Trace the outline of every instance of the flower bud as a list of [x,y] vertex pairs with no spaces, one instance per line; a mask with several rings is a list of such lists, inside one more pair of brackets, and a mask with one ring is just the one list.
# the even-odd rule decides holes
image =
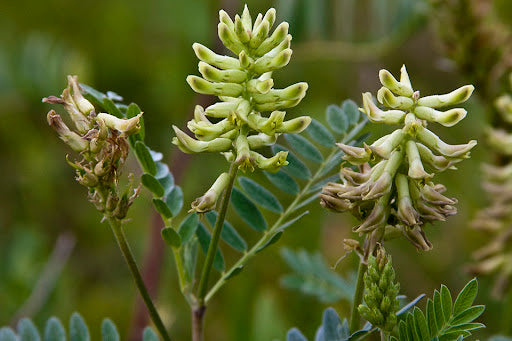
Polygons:
[[218,102],[206,108],[205,113],[207,115],[211,117],[218,118],[224,118],[228,117],[233,114],[235,110],[236,110],[240,103],[240,101],[235,101],[231,102]]
[[77,76],[68,76],[68,86],[71,86],[72,90],[72,98],[76,106],[80,112],[86,116],[88,116],[90,112],[94,110],[94,106],[87,100],[85,99],[81,93],[80,88],[78,84]]
[[243,90],[243,86],[239,84],[233,83],[216,83],[210,82],[202,78],[193,75],[189,75],[186,80],[187,82],[193,90],[201,94],[207,94],[219,96],[230,96],[235,97],[240,95]]
[[198,65],[199,72],[200,72],[204,79],[213,82],[238,83],[244,82],[247,78],[247,73],[241,70],[234,69],[222,70],[215,68],[204,62],[200,61]]
[[260,133],[256,135],[247,136],[249,137],[247,138],[250,149],[255,149],[260,148],[264,146],[267,146],[272,145],[276,143],[277,137],[276,135],[268,135],[264,133]]
[[414,105],[414,101],[409,97],[399,96],[398,97],[394,96],[392,92],[386,87],[382,87],[377,93],[377,97],[378,101],[388,107],[393,108],[397,108],[403,110],[408,110]]
[[410,227],[404,226],[403,229],[404,234],[407,238],[418,250],[423,251],[427,251],[431,250],[433,246],[426,236],[423,230],[417,225],[415,227]]
[[274,84],[273,80],[272,78],[268,78],[264,80],[257,79],[253,79],[248,82],[247,83],[247,89],[250,93],[257,94],[267,94],[272,88]]
[[398,194],[397,213],[397,217],[404,223],[409,226],[417,225],[419,222],[419,215],[413,206],[411,200],[410,196],[409,191],[408,181],[406,176],[401,174],[397,174],[395,181],[396,185]]
[[292,51],[291,49],[286,49],[274,56],[275,57],[264,56],[260,58],[255,62],[253,71],[257,74],[261,74],[277,69],[281,68],[287,65],[291,59]]
[[105,113],[99,113],[97,117],[98,120],[103,120],[106,126],[111,129],[115,130],[121,133],[126,136],[136,133],[140,130],[140,119],[143,113],[141,113],[134,117],[129,119],[124,119]]
[[444,126],[449,127],[453,126],[463,119],[464,119],[467,113],[466,109],[459,108],[451,109],[447,111],[443,112],[424,106],[417,106],[414,110],[415,115],[422,119],[439,123]]
[[378,228],[383,228],[386,224],[390,211],[389,201],[390,197],[390,193],[388,193],[381,197],[376,203],[371,212],[363,221],[359,226],[353,228],[353,232],[367,232],[372,231]]
[[270,26],[271,26],[269,22],[265,20],[263,20],[259,26],[252,32],[252,36],[249,43],[250,48],[255,49],[267,38],[270,30]]
[[187,153],[215,152],[221,152],[226,151],[232,147],[232,140],[225,138],[217,138],[210,141],[199,141],[192,138],[175,126],[172,126],[177,136],[173,139],[172,143],[176,145],[183,151]]
[[237,55],[244,49],[244,45],[240,41],[234,31],[234,30],[229,28],[226,24],[222,22],[218,24],[218,35],[223,44],[232,52]]
[[307,116],[302,116],[286,121],[285,121],[278,127],[276,132],[278,133],[282,133],[297,134],[301,132],[307,128],[311,122],[311,117]]
[[240,63],[238,59],[232,57],[219,55],[215,53],[211,50],[204,46],[198,43],[194,43],[192,47],[193,47],[195,53],[198,59],[218,68],[225,70],[232,69],[241,69]]
[[214,209],[217,202],[222,192],[227,186],[229,182],[229,175],[226,173],[222,173],[216,180],[207,192],[202,196],[194,200],[191,205],[192,209],[188,212],[194,212],[203,213]]
[[232,121],[226,118],[214,124],[203,121],[197,122],[192,120],[187,123],[187,127],[194,133],[196,137],[202,140],[210,141],[231,130],[235,128],[235,126]]
[[89,142],[85,139],[84,139],[76,133],[70,130],[63,121],[60,115],[56,114],[54,110],[52,110],[48,113],[47,118],[48,124],[58,133],[59,137],[75,151],[80,152],[89,149]]
[[429,178],[433,177],[433,174],[429,174],[425,172],[416,143],[410,139],[406,144],[406,154],[408,159],[409,165],[408,176],[413,179],[422,179]]
[[266,38],[256,49],[255,54],[259,56],[263,56],[264,55],[276,47],[280,44],[289,36],[288,33],[289,25],[286,21],[278,25],[270,37]]
[[[413,91],[410,85],[402,83],[396,80],[392,74],[388,71],[383,69],[379,71],[379,77],[381,84],[390,90],[397,94],[401,96],[410,97],[413,95]],[[406,70],[405,73],[406,75]]]
[[447,106],[458,104],[466,101],[472,94],[474,90],[474,85],[466,85],[444,95],[436,95],[423,97],[418,100],[418,105],[426,107],[435,108],[441,108]]
[[253,100],[258,103],[264,103],[282,101],[286,101],[299,99],[304,97],[308,88],[308,83],[302,82],[290,86],[284,89],[273,89],[264,94],[253,94]]
[[259,169],[265,170],[269,172],[274,173],[280,170],[284,166],[288,164],[286,160],[289,151],[281,151],[276,154],[270,158],[266,158],[260,154],[254,151],[250,151],[251,158],[255,164]]
[[373,101],[371,94],[368,92],[363,94],[363,105],[364,109],[363,111],[368,117],[371,122],[378,123],[395,124],[399,124],[403,122],[405,116],[405,112],[400,110],[392,110],[384,111],[378,108]]
[[77,172],[77,175],[76,180],[82,185],[88,187],[92,187],[90,188],[97,186],[99,182],[97,177],[86,168],[83,168],[82,172]]
[[243,24],[239,15],[237,14],[235,17],[234,27],[233,28],[236,35],[240,42],[244,43],[244,44],[250,41],[251,37],[250,35],[250,31],[248,32],[243,25]]
[[372,152],[382,158],[388,159],[393,151],[401,144],[404,139],[406,135],[401,129],[399,129],[388,135],[376,141],[369,147]]
[[348,161],[353,164],[357,164],[358,165],[366,163],[370,160],[371,154],[369,151],[364,148],[356,147],[340,143],[335,144],[346,154],[341,158]]
[[473,139],[466,144],[454,145],[450,145],[445,143],[436,135],[429,130],[425,128],[419,128],[417,134],[417,139],[425,145],[437,152],[445,156],[450,157],[469,157],[468,155],[469,151],[478,143]]
[[254,112],[248,115],[247,122],[249,126],[257,131],[259,131],[268,135],[275,134],[278,129],[282,127],[283,121],[284,123],[285,112],[279,111],[273,111],[269,117],[267,118],[262,117],[259,113]]

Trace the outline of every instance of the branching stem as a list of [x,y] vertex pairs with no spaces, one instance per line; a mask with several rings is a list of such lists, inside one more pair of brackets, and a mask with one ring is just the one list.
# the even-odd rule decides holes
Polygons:
[[362,259],[358,269],[358,276],[354,296],[352,309],[350,323],[350,332],[353,333],[359,329],[360,325],[360,315],[358,309],[359,305],[363,302],[362,301],[364,290],[364,275],[367,269],[367,266]]

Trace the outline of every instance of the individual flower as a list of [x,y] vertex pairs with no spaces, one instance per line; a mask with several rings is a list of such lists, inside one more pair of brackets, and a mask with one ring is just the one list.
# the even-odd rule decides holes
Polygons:
[[367,115],[371,122],[404,125],[391,133],[376,140],[373,144],[356,147],[345,144],[337,144],[344,153],[343,159],[350,163],[342,165],[340,173],[341,183],[329,183],[324,187],[320,196],[322,206],[338,212],[350,212],[362,222],[352,230],[366,236],[365,249],[366,257],[374,251],[377,244],[394,235],[398,229],[419,250],[430,250],[432,246],[424,231],[426,224],[438,221],[445,221],[447,217],[456,214],[456,199],[447,197],[443,194],[446,189],[444,185],[433,183],[433,175],[447,169],[454,169],[455,164],[469,157],[471,149],[477,144],[473,139],[466,144],[454,145],[447,144],[426,127],[428,122],[435,122],[448,127],[453,126],[466,116],[466,111],[461,108],[454,108],[443,111],[438,109],[462,103],[470,97],[474,88],[469,84],[447,94],[421,97],[418,91],[413,90],[406,68],[402,66],[400,81],[386,70],[381,70],[379,76],[382,86],[377,95],[378,102],[388,110],[379,108],[370,93],[363,93],[363,106],[360,110]]

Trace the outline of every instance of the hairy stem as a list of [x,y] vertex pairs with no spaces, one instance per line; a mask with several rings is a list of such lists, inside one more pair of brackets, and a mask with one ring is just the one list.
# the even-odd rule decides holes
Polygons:
[[172,341],[166,330],[164,325],[153,303],[140,273],[132,252],[128,244],[123,231],[121,222],[116,218],[108,216],[107,217],[118,244],[130,270],[133,278],[147,308],[152,320],[164,341]]
[[359,329],[360,325],[360,315],[358,309],[359,306],[362,302],[363,295],[364,289],[364,275],[367,269],[367,265],[361,260],[358,271],[358,276],[356,285],[356,289],[354,294],[353,303],[350,322],[350,330],[352,334]]

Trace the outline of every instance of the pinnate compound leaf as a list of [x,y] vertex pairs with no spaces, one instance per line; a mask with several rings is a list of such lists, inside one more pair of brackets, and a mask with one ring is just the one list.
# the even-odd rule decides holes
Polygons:
[[266,243],[256,250],[256,253],[260,252],[269,246],[277,242],[281,237],[283,233],[283,231],[279,231],[275,233]]
[[163,187],[158,180],[151,175],[147,173],[144,173],[141,177],[141,183],[149,190],[153,193],[155,197],[160,198],[164,196],[165,192]]
[[166,203],[162,200],[158,198],[153,198],[153,200],[152,201],[154,206],[158,213],[162,215],[163,217],[167,219],[172,217],[173,216],[172,213]]
[[183,206],[183,193],[181,187],[177,186],[174,186],[170,192],[166,197],[166,203],[174,217],[178,215],[181,210]]
[[104,319],[102,323],[101,330],[102,337],[102,341],[119,341],[120,337],[116,327],[114,323],[109,319]]
[[40,341],[40,336],[38,331],[36,327],[33,322],[29,319],[28,318],[24,318],[19,321],[17,325],[17,329],[19,341]]
[[199,218],[197,214],[196,213],[192,213],[190,214],[184,218],[178,229],[178,233],[181,239],[182,244],[185,244],[189,242],[192,238],[196,232],[197,228],[199,224]]
[[175,248],[179,248],[181,245],[181,238],[179,234],[171,227],[164,227],[161,231],[161,235],[166,244]]
[[295,195],[299,193],[299,187],[295,180],[291,177],[285,172],[282,169],[275,173],[272,173],[264,171],[264,174],[271,183],[281,190],[291,195]]
[[335,139],[329,130],[322,124],[318,120],[312,119],[310,124],[306,130],[306,131],[313,140],[319,144],[326,147],[334,147]]
[[320,151],[310,142],[305,138],[299,135],[295,134],[285,134],[285,138],[291,147],[295,150],[297,154],[302,156],[305,158],[317,163],[321,163],[323,161],[323,157]]
[[55,318],[57,317],[51,317],[46,323],[44,334],[44,341],[66,341],[66,334],[63,326],[59,319]]
[[253,202],[249,199],[238,189],[234,187],[231,197],[231,201],[233,206],[235,210],[238,214],[250,227],[259,232],[264,232],[267,228],[267,224],[262,214]]
[[457,316],[460,313],[470,307],[473,303],[476,297],[478,290],[478,284],[476,278],[475,278],[468,283],[461,291],[458,295],[455,301],[453,309],[453,315]]
[[265,188],[256,182],[246,177],[239,177],[238,180],[241,187],[248,196],[256,203],[262,207],[276,213],[280,213],[283,212],[283,207],[275,196]]
[[159,182],[162,186],[164,190],[164,196],[166,196],[175,188],[174,179],[171,173],[167,173],[167,175],[161,178],[157,178]]
[[[238,251],[242,252],[247,250],[247,244],[244,239],[240,236],[233,226],[227,221],[225,219],[221,234],[221,238],[230,246],[234,249]],[[207,219],[211,226],[215,225],[218,215],[216,211],[210,211],[205,214]]]
[[[205,255],[207,254],[211,239],[211,236],[207,229],[200,223],[197,229],[196,233],[200,245],[202,250]],[[224,259],[221,252],[219,248],[217,248],[216,254],[214,258],[213,266],[217,271],[222,272],[225,270],[225,264]]]
[[[302,179],[309,179],[312,175],[310,171],[306,166],[293,152],[289,151],[288,155],[287,160],[289,164],[281,168],[290,175]],[[287,151],[289,150],[284,147],[280,145],[276,144],[272,146],[272,150],[275,154],[281,151]]]
[[326,118],[329,125],[331,129],[335,132],[339,134],[343,134],[348,130],[349,122],[347,116],[343,110],[336,105],[329,105],[326,110]]
[[342,104],[342,108],[345,113],[347,117],[348,121],[349,124],[352,125],[356,124],[359,120],[360,116],[360,113],[357,105],[353,100],[347,99]]
[[71,315],[69,325],[69,329],[70,341],[89,341],[90,339],[89,332],[86,324],[84,320],[81,315],[75,312]]
[[135,155],[144,172],[148,173],[152,175],[156,175],[157,171],[155,162],[152,157],[149,149],[143,141],[136,141],[134,147]]
[[146,327],[143,332],[143,341],[159,341],[159,339],[157,335],[150,327]]

